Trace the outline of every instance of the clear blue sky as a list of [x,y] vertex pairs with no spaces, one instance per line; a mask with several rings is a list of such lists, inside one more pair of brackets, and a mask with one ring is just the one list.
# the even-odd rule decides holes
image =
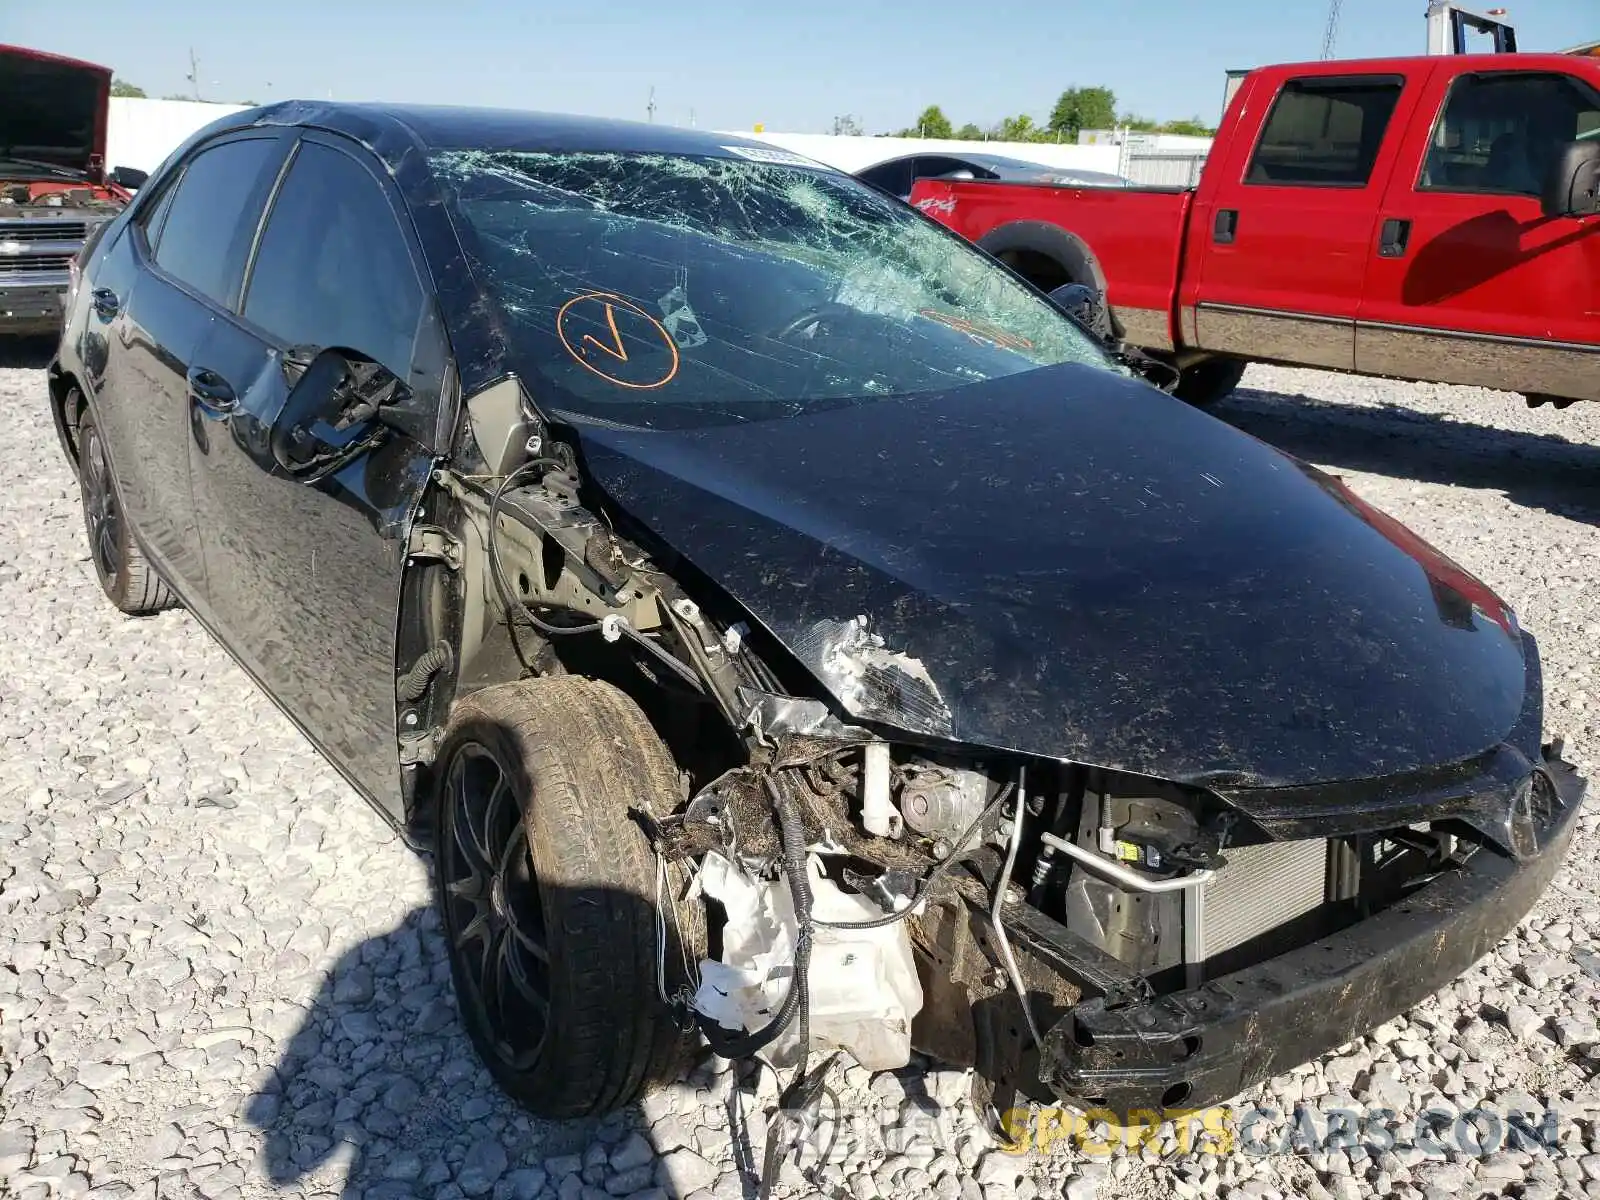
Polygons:
[[[835,114],[856,114],[871,133],[905,126],[927,103],[939,103],[954,122],[985,125],[1021,111],[1043,120],[1060,89],[1074,84],[1110,86],[1123,108],[1159,119],[1218,116],[1226,69],[1318,57],[1328,0],[1128,0],[804,0],[800,3],[610,0],[264,0],[131,0],[83,5],[0,0],[0,40],[102,62],[154,96],[188,91],[189,48],[200,58],[203,95],[229,101],[322,97],[497,105],[643,118],[650,87],[656,87],[656,121],[725,129],[824,131]],[[1421,52],[1424,42],[1423,0],[1344,0],[1339,57]],[[1559,49],[1600,38],[1600,5],[1594,0],[1523,0],[1507,4],[1523,49]]]

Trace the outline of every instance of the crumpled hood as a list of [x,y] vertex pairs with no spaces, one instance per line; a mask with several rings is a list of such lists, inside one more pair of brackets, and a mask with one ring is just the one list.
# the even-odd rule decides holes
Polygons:
[[97,176],[104,163],[107,106],[112,72],[108,68],[14,46],[0,46],[0,166],[6,156],[48,163]]
[[936,394],[878,401],[799,417],[662,433],[579,425],[589,472],[612,499],[713,579],[790,648],[851,716],[932,736],[1212,786],[1271,787],[1362,779],[1462,760],[1498,745],[1524,706],[1525,660],[1514,617],[1489,589],[1391,519],[1368,508],[1336,480],[1140,382],[1069,364]]

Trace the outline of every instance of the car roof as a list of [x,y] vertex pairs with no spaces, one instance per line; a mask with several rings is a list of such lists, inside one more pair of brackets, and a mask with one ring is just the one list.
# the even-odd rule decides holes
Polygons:
[[736,157],[740,148],[795,162],[801,157],[756,139],[667,125],[573,114],[487,107],[291,100],[237,113],[235,121],[217,123],[212,130],[228,125],[294,125],[343,133],[374,146],[404,139],[428,152],[455,150],[689,154]]

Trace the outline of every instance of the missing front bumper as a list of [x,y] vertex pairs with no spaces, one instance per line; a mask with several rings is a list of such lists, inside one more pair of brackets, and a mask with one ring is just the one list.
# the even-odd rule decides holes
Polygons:
[[1217,1104],[1260,1082],[1342,1045],[1419,1003],[1490,951],[1534,905],[1558,870],[1569,844],[1586,785],[1570,765],[1555,759],[1545,763],[1560,801],[1534,829],[1539,850],[1516,861],[1485,849],[1385,911],[1302,948],[1191,989],[1121,1005],[1096,997],[1076,1006],[1049,1030],[1040,1060],[1040,1078],[1063,1101],[1082,1108],[1107,1109],[1123,1117]]

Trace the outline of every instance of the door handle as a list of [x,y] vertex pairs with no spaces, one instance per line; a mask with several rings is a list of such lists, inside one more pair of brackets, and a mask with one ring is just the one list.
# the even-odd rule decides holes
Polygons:
[[1216,212],[1213,228],[1213,239],[1216,244],[1232,244],[1235,240],[1239,215],[1237,210],[1221,209]]
[[199,366],[191,366],[185,374],[190,395],[204,407],[216,413],[223,414],[231,413],[237,406],[237,398],[233,388],[223,377],[210,369]]
[[1389,218],[1384,221],[1380,233],[1379,256],[1389,258],[1403,257],[1407,250],[1412,223],[1409,219]]
[[101,319],[109,321],[117,315],[120,310],[120,300],[114,291],[105,287],[95,287],[91,293],[91,306],[93,310]]

